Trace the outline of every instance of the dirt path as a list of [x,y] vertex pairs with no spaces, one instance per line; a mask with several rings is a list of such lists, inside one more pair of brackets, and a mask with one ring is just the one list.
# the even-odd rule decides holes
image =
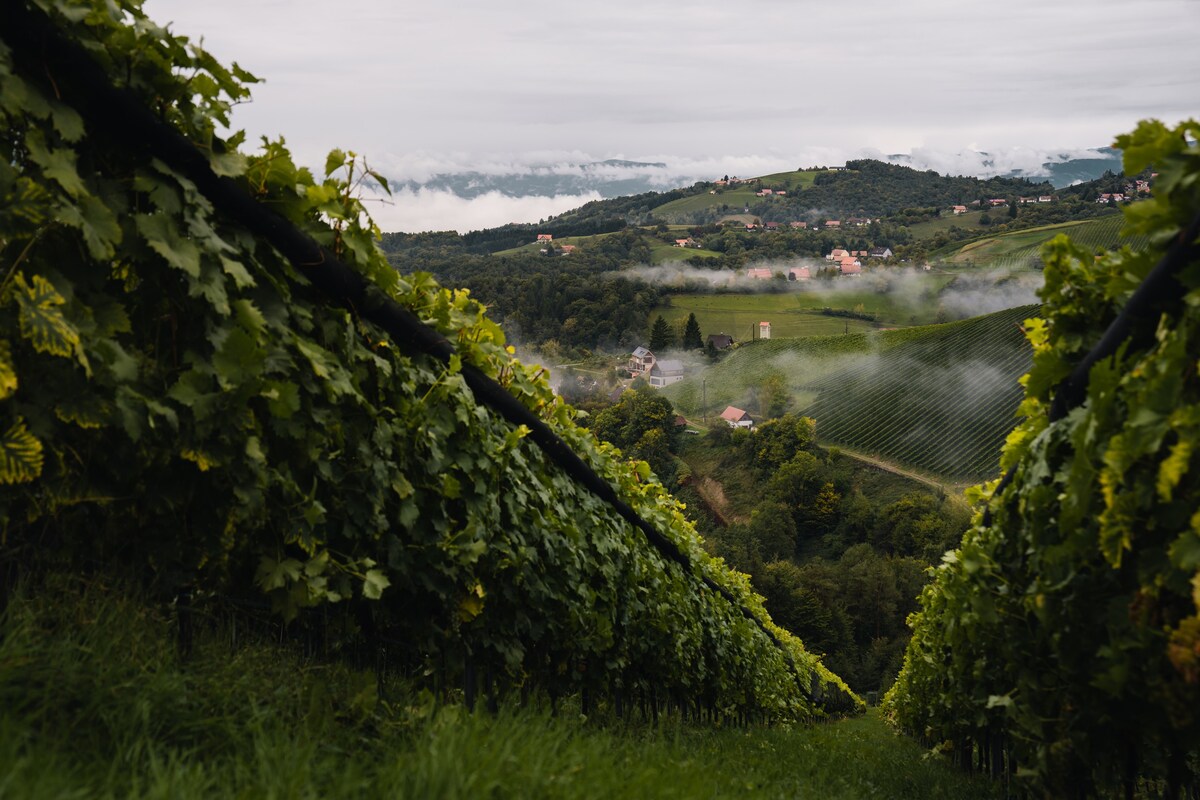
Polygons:
[[878,458],[838,446],[837,450],[847,456],[885,471],[925,484],[940,490],[952,497],[961,498],[963,490],[970,484],[958,484],[941,482],[929,476],[903,469],[891,463]]

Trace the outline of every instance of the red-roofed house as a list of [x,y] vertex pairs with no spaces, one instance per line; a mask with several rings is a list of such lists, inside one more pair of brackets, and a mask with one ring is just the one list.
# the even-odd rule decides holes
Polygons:
[[787,273],[788,280],[793,281],[811,280],[811,270],[807,267],[799,267],[797,268],[790,268]]
[[967,212],[967,207],[963,205],[956,205],[952,207],[953,215],[959,215]]
[[771,339],[771,325],[769,321],[763,321],[759,323],[759,339]]
[[725,421],[730,427],[736,427],[751,428],[754,424],[748,413],[741,409],[729,405],[721,414],[721,419]]
[[838,228],[841,226],[841,222],[838,220],[829,220],[825,222],[825,228]]
[[802,221],[793,221],[789,223],[790,227],[797,229],[807,229],[807,223]]
[[548,241],[552,241],[554,235],[550,234],[537,234],[537,242]]
[[773,275],[772,271],[768,268],[751,268],[746,270],[746,277],[754,279],[771,279]]
[[861,264],[858,260],[851,257],[841,259],[839,267],[842,275],[853,275],[861,273]]
[[568,255],[576,249],[576,245],[563,245],[561,248],[562,255]]
[[850,255],[847,250],[839,248],[834,248],[830,254],[826,256],[826,260],[833,261],[838,261],[849,256]]

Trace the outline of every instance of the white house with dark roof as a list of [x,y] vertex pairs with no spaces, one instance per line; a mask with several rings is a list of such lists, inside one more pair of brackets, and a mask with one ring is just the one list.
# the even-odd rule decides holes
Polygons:
[[670,359],[659,360],[649,369],[649,386],[661,388],[683,380],[684,376],[684,367],[681,361]]

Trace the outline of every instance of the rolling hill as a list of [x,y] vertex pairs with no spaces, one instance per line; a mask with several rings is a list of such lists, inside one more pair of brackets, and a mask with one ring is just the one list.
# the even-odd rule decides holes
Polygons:
[[731,403],[757,414],[763,405],[762,388],[773,375],[782,375],[793,398],[793,408],[815,418],[820,441],[957,482],[979,481],[994,474],[1001,442],[1015,424],[1014,414],[1022,392],[1016,380],[1030,368],[1031,352],[1020,327],[1023,320],[1038,314],[1038,305],[1018,307],[958,322],[868,333],[751,342],[737,349],[720,363],[663,391],[687,415],[712,417]]

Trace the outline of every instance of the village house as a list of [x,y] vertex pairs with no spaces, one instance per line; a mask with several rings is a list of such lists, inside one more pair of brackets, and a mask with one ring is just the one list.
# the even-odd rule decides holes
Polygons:
[[561,248],[561,255],[565,256],[570,254],[574,252],[577,246],[573,245],[562,245]]
[[675,240],[675,246],[682,248],[693,247],[698,246],[694,240],[690,237],[685,239],[679,239]]
[[767,222],[765,226],[767,230],[772,231],[777,231],[780,227],[780,223],[776,222]]
[[758,339],[771,339],[771,325],[769,321],[763,321],[759,323],[758,330]]
[[725,350],[732,346],[734,341],[732,336],[724,333],[709,334],[706,339],[706,345],[712,345],[713,348],[719,351]]
[[537,234],[537,242],[548,242],[553,240],[553,234]]
[[857,259],[848,256],[840,260],[839,268],[841,275],[856,275],[862,273],[861,264]]
[[850,218],[846,220],[846,224],[858,227],[864,227],[870,224],[871,220],[868,218]]
[[683,380],[684,376],[684,367],[681,361],[668,359],[664,359],[655,363],[649,370],[649,383],[651,387],[661,388]]
[[956,205],[952,207],[953,215],[958,215],[963,214],[967,212],[967,207],[963,205]]
[[884,259],[891,258],[893,254],[889,247],[877,247],[871,249],[868,254],[868,257]]
[[761,280],[764,279],[770,279],[774,276],[772,272],[769,268],[748,268],[745,275],[749,278]]
[[790,268],[787,273],[787,277],[789,281],[805,281],[811,279],[811,270],[807,267],[797,267],[795,268]]
[[807,223],[802,221],[793,221],[789,223],[791,228],[796,229],[807,229]]
[[839,228],[841,225],[841,221],[837,220],[828,220],[824,223],[826,228]]
[[1047,203],[1052,202],[1053,198],[1052,196],[1038,196],[1038,203]]
[[754,423],[750,416],[746,411],[729,405],[720,416],[730,427],[738,428],[739,427],[748,429],[753,427]]
[[850,254],[847,250],[839,248],[835,248],[831,253],[826,256],[826,260],[831,261],[838,261],[849,256]]
[[634,350],[628,363],[628,370],[636,376],[650,370],[656,361],[654,354],[645,347],[639,346]]
[[995,207],[1007,204],[1007,200],[1000,198],[993,198],[988,201],[992,207]]

